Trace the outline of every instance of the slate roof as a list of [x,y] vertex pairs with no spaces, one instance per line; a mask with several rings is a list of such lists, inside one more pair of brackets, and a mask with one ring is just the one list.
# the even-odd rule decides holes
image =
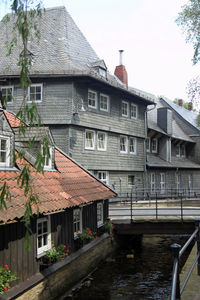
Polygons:
[[[29,74],[36,77],[53,76],[89,76],[102,81],[107,84],[114,86],[132,94],[136,95],[149,102],[154,101],[149,95],[141,94],[138,90],[133,88],[127,89],[122,82],[118,80],[108,72],[106,79],[95,70],[94,66],[105,66],[104,61],[99,58],[89,43],[79,29],[65,8],[65,7],[47,8],[40,19],[37,21],[40,32],[40,38],[39,42],[33,41],[29,41],[29,50],[33,57],[33,63]],[[0,77],[11,76],[19,76],[19,68],[16,63],[22,50],[20,41],[17,46],[13,49],[13,53],[9,57],[5,55],[7,54],[6,46],[11,40],[13,34],[12,29],[15,16],[9,14],[10,20],[6,25],[2,20],[0,23]]]
[[147,154],[147,165],[148,167],[165,168],[173,168],[192,169],[200,169],[200,164],[198,164],[186,158],[172,157],[171,162],[168,162],[159,157],[159,156],[151,154]]
[[198,113],[191,111],[188,110],[183,107],[180,106],[174,103],[170,100],[164,97],[163,97],[160,99],[170,107],[178,114],[183,118],[186,120],[184,121],[186,121],[199,130],[200,130],[200,128],[197,124],[197,121]]
[[[165,107],[165,105],[159,99],[155,99],[156,107],[153,109],[149,111],[148,110],[147,116],[148,128],[159,132],[163,134],[168,135],[168,134],[159,127],[157,123],[157,109],[160,108]],[[178,124],[175,119],[174,120],[172,115],[172,133],[171,137],[177,139],[185,141],[194,143],[194,142],[190,136],[184,132],[180,126]]]
[[[62,211],[68,208],[91,202],[110,198],[116,196],[116,193],[97,179],[59,149],[55,147],[55,170],[38,173],[29,162],[24,159],[15,163],[19,171],[15,171],[0,170],[0,187],[5,181],[9,186],[9,190],[11,197],[11,201],[6,201],[7,209],[0,210],[0,223],[6,223],[22,217],[24,213],[26,201],[27,200],[23,193],[23,191],[17,183],[16,175],[19,174],[24,164],[28,164],[30,168],[30,174],[33,185],[33,190],[39,197],[39,212],[42,214],[49,214]],[[7,114],[8,121],[13,121],[13,117],[12,114]],[[37,214],[37,208],[33,205],[33,212]]]

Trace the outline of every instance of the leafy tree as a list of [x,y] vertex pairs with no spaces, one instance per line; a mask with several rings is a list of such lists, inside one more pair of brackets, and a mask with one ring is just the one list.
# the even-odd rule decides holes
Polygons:
[[200,0],[188,0],[187,4],[182,7],[182,11],[179,14],[178,18],[176,19],[176,23],[180,26],[181,26],[183,30],[186,35],[186,41],[193,44],[194,51],[193,60],[193,64],[196,64],[200,59]]
[[[36,103],[27,104],[26,97],[26,91],[31,82],[30,76],[29,75],[32,61],[32,57],[28,48],[28,40],[36,38],[39,39],[39,31],[37,27],[36,19],[42,16],[42,0],[11,0],[11,10],[15,16],[13,26],[13,36],[8,46],[8,56],[12,52],[17,43],[22,43],[22,49],[18,61],[15,62],[20,68],[20,83],[23,90],[23,97],[20,109],[19,110],[16,115],[21,121],[19,129],[20,134],[25,135],[27,127],[34,126],[41,126],[41,121],[38,113]],[[32,214],[32,204],[38,205],[39,201],[37,194],[34,194],[31,182],[29,166],[25,165],[17,179],[19,187],[23,188],[26,199],[25,210],[23,219],[26,227],[26,248],[29,249],[29,234],[31,233],[30,224]],[[35,166],[38,172],[43,171],[45,156],[49,157],[49,142],[45,136],[42,141],[43,146],[41,151],[39,151],[36,161]],[[0,188],[0,209],[6,208],[6,201],[10,198],[9,185],[5,183]],[[23,158],[23,152],[18,152],[15,156],[15,160]],[[5,22],[9,22],[11,17],[9,14],[2,20]],[[34,143],[34,139],[29,141],[29,148],[33,147]],[[5,102],[3,106],[7,106]]]

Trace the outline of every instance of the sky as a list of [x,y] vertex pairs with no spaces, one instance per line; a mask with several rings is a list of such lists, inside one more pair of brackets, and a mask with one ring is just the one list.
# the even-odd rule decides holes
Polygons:
[[[116,66],[119,65],[119,50],[124,50],[123,57],[123,63],[126,67],[128,74],[128,85],[153,94],[157,96],[164,96],[172,100],[176,98],[181,98],[187,101],[187,94],[186,87],[190,79],[195,77],[200,74],[200,63],[195,66],[192,65],[193,49],[192,45],[185,42],[185,37],[180,28],[176,25],[175,20],[181,10],[181,6],[188,2],[184,0],[81,0],[42,0],[45,7],[65,6],[68,11],[99,57],[105,61],[109,71],[113,74]],[[9,0],[0,0],[0,19],[8,12]]]

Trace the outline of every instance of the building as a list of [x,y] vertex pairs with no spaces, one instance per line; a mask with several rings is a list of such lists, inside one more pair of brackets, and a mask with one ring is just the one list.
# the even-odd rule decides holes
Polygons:
[[[62,244],[69,246],[72,252],[76,251],[80,247],[78,233],[82,233],[83,229],[88,228],[100,236],[104,230],[104,223],[108,216],[108,199],[117,195],[116,193],[97,179],[62,151],[54,145],[52,137],[48,128],[27,128],[26,135],[19,135],[19,129],[20,121],[11,113],[1,109],[0,114],[0,183],[1,190],[6,182],[9,187],[9,198],[6,202],[7,210],[3,206],[0,212],[0,266],[8,265],[11,271],[17,273],[18,279],[17,283],[24,281],[40,271],[45,253],[53,247]],[[39,201],[38,205],[32,204],[33,215],[31,219],[30,250],[28,253],[25,248],[25,236],[26,232],[23,218],[26,207],[28,196],[30,193],[39,197]],[[50,158],[45,157],[43,173],[38,173],[34,167],[36,159],[36,152],[42,147],[41,143],[43,135],[47,137],[50,143]],[[24,166],[28,166],[30,170],[31,191],[25,197],[21,182],[17,183],[17,178],[21,173]],[[23,150],[24,154],[23,158],[13,163],[13,153]],[[33,148],[29,149],[27,146],[27,142],[31,136],[35,136],[35,143]]]
[[[63,6],[55,8],[48,9],[38,21],[41,37],[38,44],[30,41],[29,46],[30,54],[33,58],[30,74],[31,84],[27,91],[27,102],[36,102],[44,125],[50,128],[56,145],[100,179],[105,183],[109,185],[119,193],[131,192],[136,185],[139,189],[144,189],[145,151],[146,125],[145,117],[148,104],[153,104],[154,98],[128,86],[128,79],[126,70],[122,63],[122,51],[120,62],[115,71],[115,75],[111,75],[107,69],[105,62],[99,58]],[[16,63],[21,51],[20,45],[16,46],[11,56],[7,57],[5,47],[12,35],[12,17],[8,24],[1,23],[0,41],[0,83],[3,96],[8,95],[7,109],[15,113],[20,106],[23,94],[19,84],[19,69]]]
[[[194,119],[196,119],[196,114],[181,107],[166,99],[161,98],[157,100],[156,106],[149,110],[148,115],[148,135],[146,143],[147,159],[147,181],[148,195],[153,196],[156,195],[166,197],[166,196],[189,195],[199,194],[200,167],[199,152],[199,130],[194,125]],[[190,115],[190,117],[183,118],[178,112],[181,108],[183,115],[187,116]]]

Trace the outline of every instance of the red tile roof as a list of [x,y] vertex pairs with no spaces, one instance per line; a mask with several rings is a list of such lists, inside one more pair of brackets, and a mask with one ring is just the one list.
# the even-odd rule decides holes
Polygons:
[[4,112],[8,121],[9,122],[11,127],[18,127],[22,124],[21,123],[19,118],[16,118],[15,114],[12,113],[5,110],[4,111]]

